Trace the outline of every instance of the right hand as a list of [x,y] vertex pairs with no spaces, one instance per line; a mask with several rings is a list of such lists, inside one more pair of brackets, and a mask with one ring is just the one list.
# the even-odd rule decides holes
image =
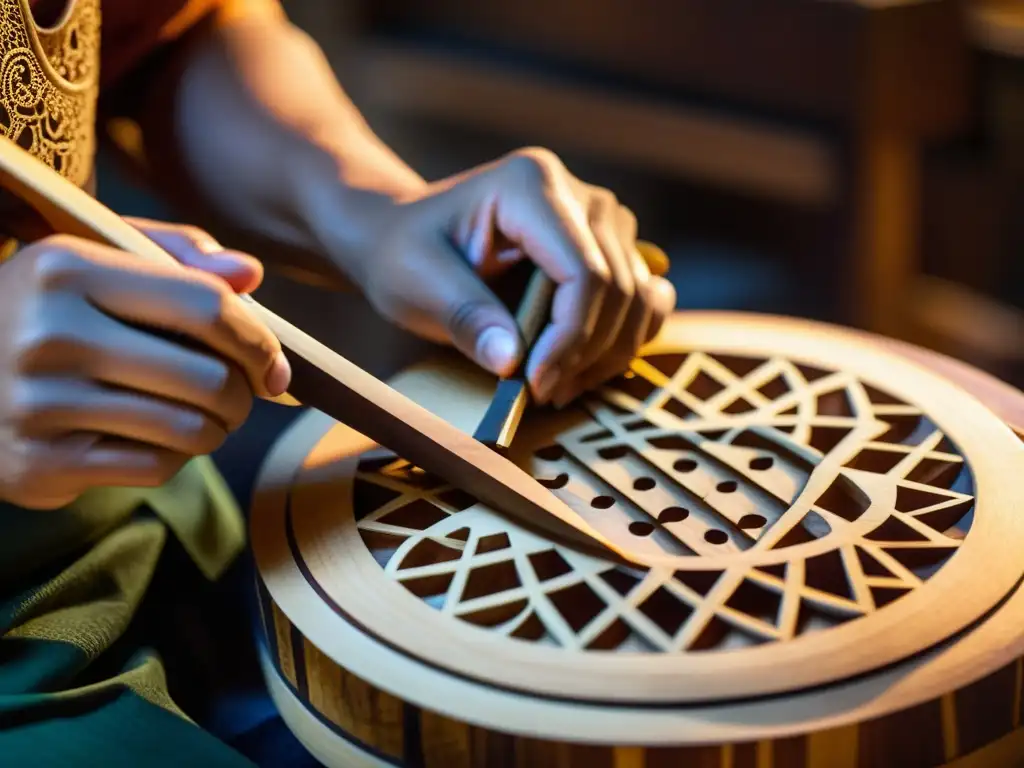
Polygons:
[[259,264],[251,257],[223,250],[206,234],[192,228],[138,221],[140,228],[186,266],[151,264],[123,252],[74,237],[56,236],[29,245],[0,267],[0,498],[28,509],[55,509],[66,505],[93,487],[157,487],[173,477],[190,458],[211,452],[249,416],[253,396],[274,397],[286,391],[291,373],[275,336],[245,311],[231,293],[252,291],[263,277]]

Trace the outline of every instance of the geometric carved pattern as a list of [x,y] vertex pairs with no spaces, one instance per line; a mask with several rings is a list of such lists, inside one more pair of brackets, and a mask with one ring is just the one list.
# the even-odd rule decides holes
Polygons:
[[389,577],[439,611],[494,633],[572,650],[662,653],[710,652],[791,639],[876,613],[919,587],[951,558],[970,531],[974,498],[970,468],[958,450],[921,410],[844,372],[823,370],[778,357],[760,359],[693,352],[639,357],[625,375],[566,412],[529,415],[517,435],[513,458],[605,535],[651,567],[622,566],[551,542],[523,529],[392,455],[365,458],[357,471],[353,505],[361,538]]

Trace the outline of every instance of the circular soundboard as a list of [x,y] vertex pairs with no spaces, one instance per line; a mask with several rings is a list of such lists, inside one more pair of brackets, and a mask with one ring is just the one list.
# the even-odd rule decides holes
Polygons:
[[[281,441],[264,468],[253,511],[253,534],[267,634],[267,671],[287,720],[306,743],[340,738],[361,759],[396,765],[504,765],[486,749],[569,755],[559,766],[598,766],[626,750],[717,756],[713,765],[735,765],[743,750],[783,751],[772,765],[808,765],[808,751],[830,756],[838,738],[857,745],[858,765],[942,765],[966,753],[957,717],[991,723],[993,707],[1017,724],[1021,685],[1015,670],[1002,699],[990,697],[968,716],[945,698],[1005,669],[1018,670],[1018,655],[999,619],[1011,610],[1024,567],[1024,493],[1011,481],[1024,467],[1024,445],[1001,419],[955,384],[861,336],[829,326],[751,315],[679,312],[622,376],[565,409],[530,411],[518,432],[509,456],[631,557],[630,565],[546,539],[314,410],[304,415]],[[494,382],[461,361],[448,359],[408,369],[391,384],[470,434],[493,395]],[[863,762],[873,748],[886,758]]]

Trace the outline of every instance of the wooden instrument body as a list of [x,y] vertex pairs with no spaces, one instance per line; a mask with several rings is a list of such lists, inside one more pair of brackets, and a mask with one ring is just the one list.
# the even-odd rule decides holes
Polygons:
[[[597,411],[540,414],[524,423],[511,455],[617,543],[650,559],[644,573],[548,543],[468,499],[424,487],[399,464],[386,469],[370,441],[317,412],[309,412],[283,437],[265,464],[254,500],[252,533],[265,630],[264,671],[288,726],[324,764],[342,766],[631,768],[642,766],[1009,766],[1024,762],[1021,721],[1024,591],[1020,591],[1023,494],[1007,482],[1024,469],[1024,448],[1009,428],[967,393],[857,334],[808,323],[754,316],[680,312],[634,365],[634,374],[595,400]],[[494,384],[457,368],[420,367],[396,377],[393,386],[470,434],[485,409]],[[1006,389],[1001,415],[1024,408]]]

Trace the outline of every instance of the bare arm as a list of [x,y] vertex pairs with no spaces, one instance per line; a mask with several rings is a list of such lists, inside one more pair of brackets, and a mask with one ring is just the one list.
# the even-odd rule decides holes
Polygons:
[[653,337],[676,300],[671,284],[651,273],[636,248],[637,219],[611,192],[577,180],[549,150],[528,148],[444,180],[426,183],[376,137],[342,90],[321,51],[310,38],[289,23],[275,0],[226,0],[220,13],[188,35],[160,79],[148,88],[152,100],[142,123],[156,177],[175,182],[182,199],[200,200],[238,227],[312,252],[324,271],[342,274],[355,283],[381,315],[424,338],[453,345],[482,366],[498,374],[510,374],[525,352],[513,318],[485,281],[519,259],[529,259],[556,283],[551,318],[530,353],[526,371],[539,401],[562,404],[625,369],[641,344]]
[[147,89],[150,95],[139,116],[153,173],[167,192],[186,206],[212,206],[218,216],[243,230],[323,256],[325,269],[347,268],[345,256],[370,238],[376,210],[394,200],[421,193],[425,182],[375,136],[339,85],[319,46],[286,19],[275,1],[225,2],[225,10],[187,35]]

